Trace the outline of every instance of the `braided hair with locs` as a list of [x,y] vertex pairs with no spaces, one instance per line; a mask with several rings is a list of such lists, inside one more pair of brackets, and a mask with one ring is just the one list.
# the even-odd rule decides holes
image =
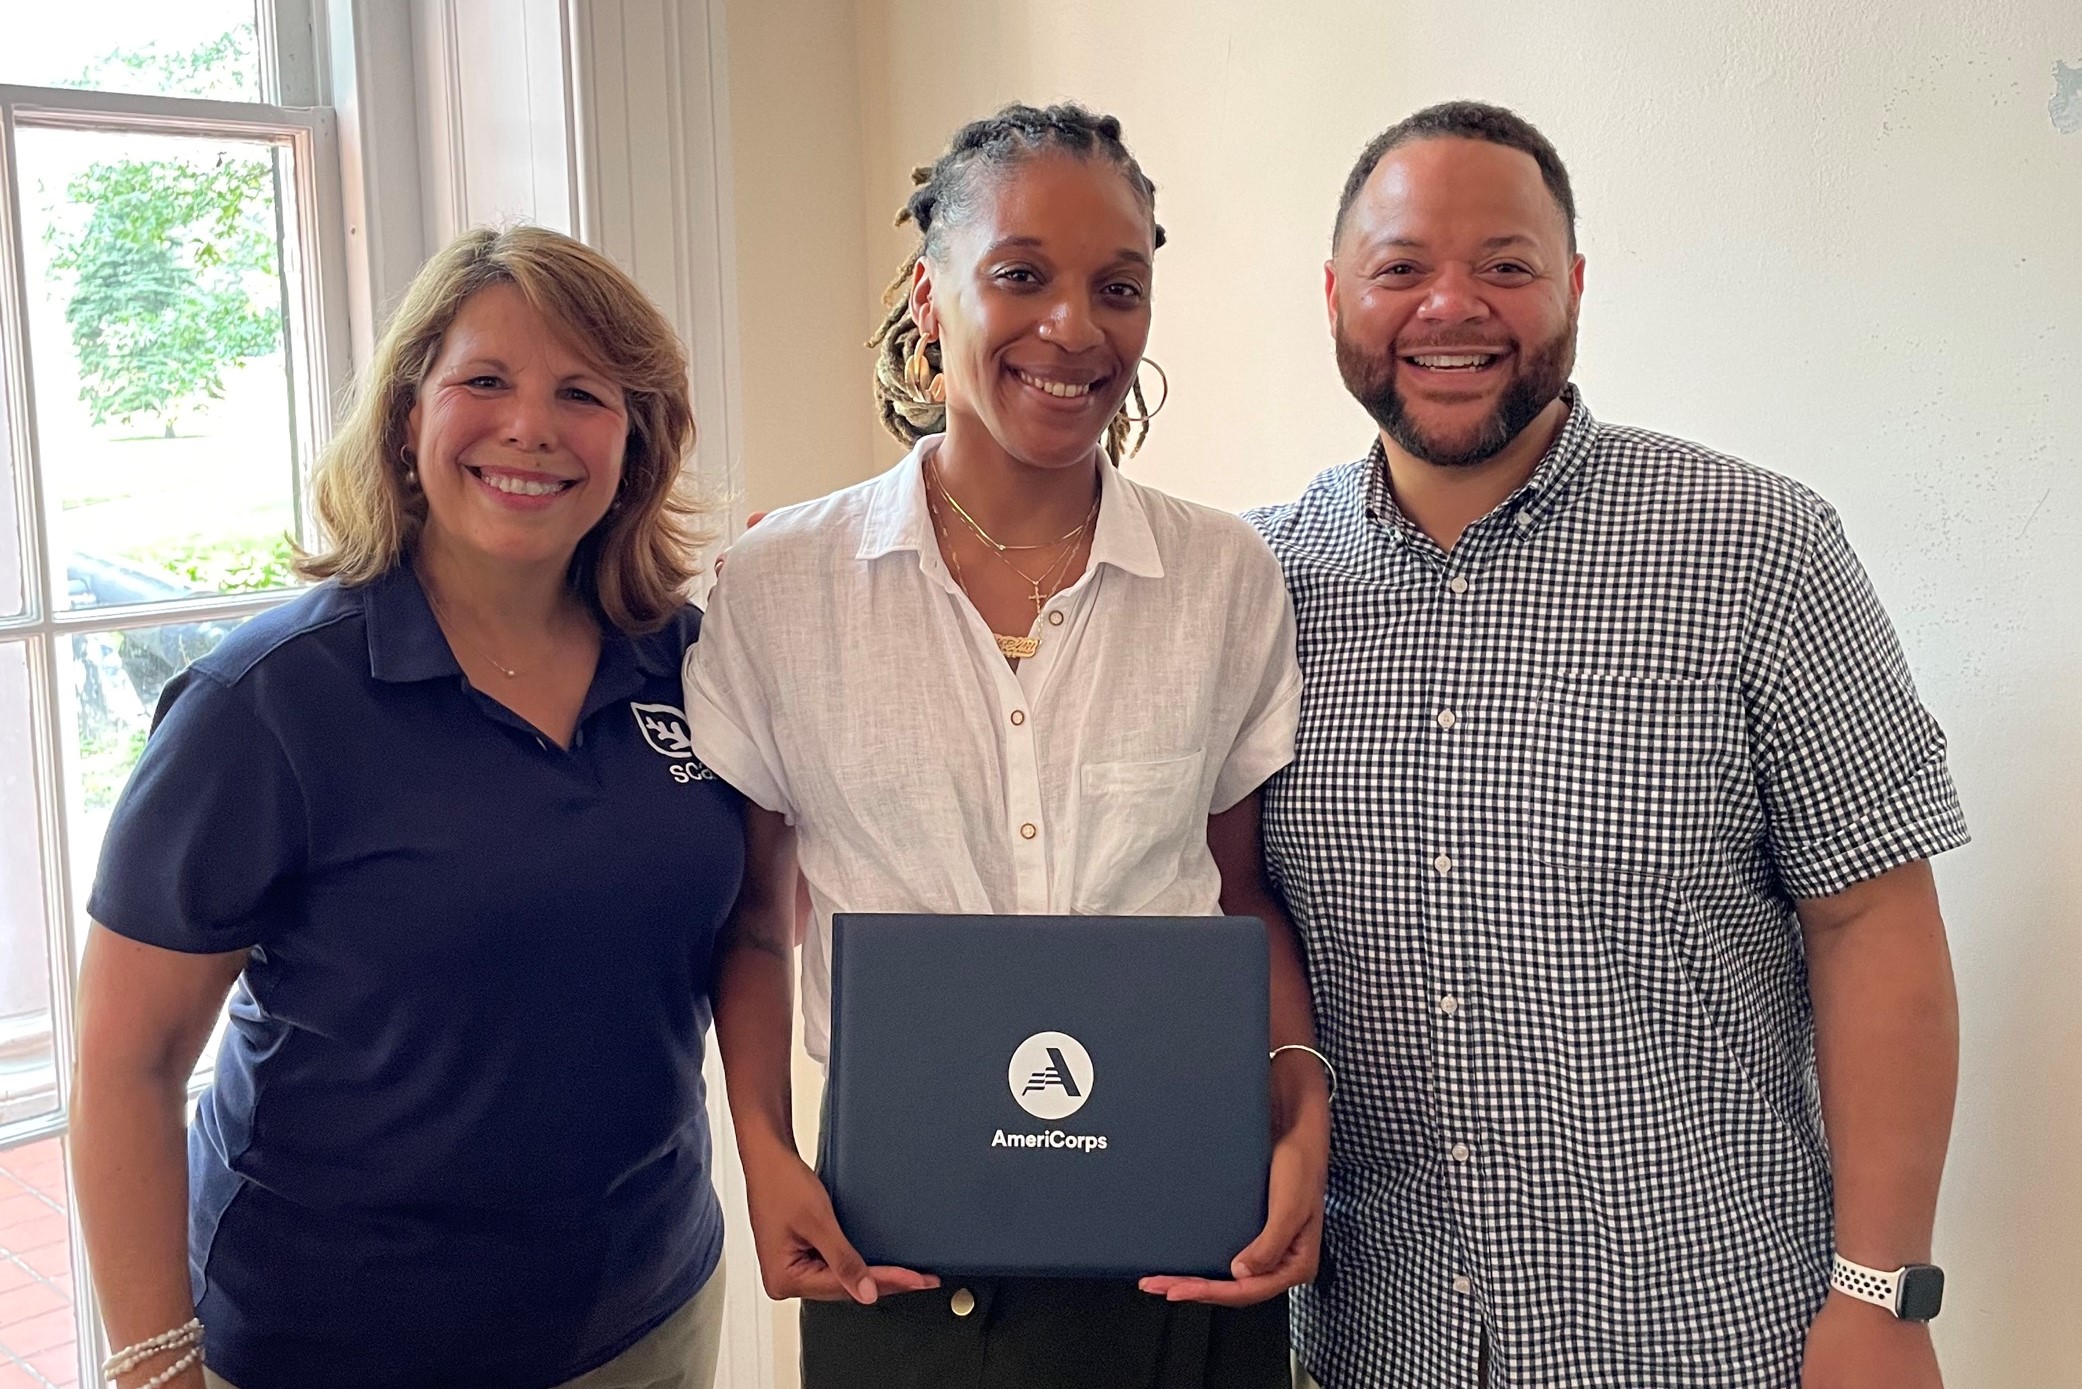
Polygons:
[[[1040,153],[1057,152],[1105,160],[1121,171],[1152,214],[1154,247],[1163,246],[1166,233],[1154,221],[1155,188],[1123,143],[1119,119],[1068,102],[1043,108],[1015,104],[957,130],[946,151],[932,164],[913,170],[914,190],[896,217],[896,226],[915,225],[921,238],[883,295],[887,313],[867,345],[877,351],[872,382],[880,420],[886,429],[907,446],[945,428],[946,408],[909,383],[905,363],[919,348],[920,329],[911,313],[910,292],[917,264],[943,247],[946,231],[967,213],[989,174],[1001,173]],[[1131,384],[1128,400],[1107,426],[1103,449],[1115,465],[1138,450],[1148,431],[1148,410],[1139,378]],[[935,373],[942,369],[938,343],[926,343],[925,354]]]

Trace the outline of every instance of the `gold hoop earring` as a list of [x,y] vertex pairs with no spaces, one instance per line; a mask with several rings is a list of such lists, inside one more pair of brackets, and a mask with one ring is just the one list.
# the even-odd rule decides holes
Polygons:
[[946,399],[944,376],[933,368],[925,352],[929,342],[921,336],[912,354],[905,360],[905,382],[914,397],[936,404],[944,404]]
[[1162,393],[1156,406],[1145,414],[1138,416],[1127,413],[1124,405],[1120,416],[1132,424],[1145,425],[1157,416],[1168,401],[1169,388],[1167,375],[1159,363],[1152,359],[1144,357],[1138,367],[1137,380],[1139,386],[1140,367],[1145,366],[1155,369],[1159,375]]

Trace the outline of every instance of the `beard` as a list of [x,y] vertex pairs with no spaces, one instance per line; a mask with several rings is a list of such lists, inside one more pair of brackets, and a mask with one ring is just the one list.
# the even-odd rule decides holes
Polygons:
[[1566,387],[1573,368],[1576,328],[1573,315],[1554,337],[1528,354],[1516,350],[1513,375],[1488,417],[1469,436],[1449,440],[1427,432],[1413,417],[1397,383],[1400,355],[1394,347],[1379,354],[1347,337],[1340,326],[1335,336],[1336,362],[1349,393],[1368,411],[1389,439],[1415,459],[1442,468],[1470,468],[1488,461],[1506,448]]

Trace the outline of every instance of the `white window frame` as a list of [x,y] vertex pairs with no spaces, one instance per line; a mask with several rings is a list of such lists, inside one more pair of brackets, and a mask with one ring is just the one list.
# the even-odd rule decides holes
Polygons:
[[[23,612],[0,619],[0,644],[23,646],[27,655],[34,786],[43,888],[56,1098],[52,1112],[0,1127],[0,1150],[68,1134],[77,1043],[73,1000],[83,904],[75,899],[73,853],[64,801],[69,750],[64,739],[61,643],[82,632],[248,617],[294,598],[295,589],[73,610],[62,606],[45,511],[28,325],[29,301],[15,135],[19,129],[65,129],[266,141],[288,149],[290,178],[283,186],[283,271],[293,292],[284,317],[285,346],[294,364],[295,507],[300,541],[316,540],[308,508],[309,474],[334,422],[334,407],[351,372],[346,225],[335,114],[323,101],[331,84],[326,0],[256,0],[261,102],[234,102],[93,90],[0,85],[0,372],[21,549]],[[69,1202],[73,1300],[80,1383],[98,1385],[105,1344],[74,1204]]]

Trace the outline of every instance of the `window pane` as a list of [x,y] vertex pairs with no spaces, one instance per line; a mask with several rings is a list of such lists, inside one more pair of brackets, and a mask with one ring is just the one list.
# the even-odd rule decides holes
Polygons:
[[25,128],[17,134],[30,286],[30,345],[36,392],[39,451],[53,555],[55,606],[78,609],[285,586],[297,511],[298,454],[283,312],[286,296],[276,194],[288,153],[267,143]]
[[0,1125],[50,1112],[57,1104],[51,1036],[46,896],[34,775],[34,736],[30,718],[28,652],[22,643],[0,644]]
[[[18,508],[15,481],[14,439],[8,392],[0,386],[0,618],[16,616],[25,611],[25,573],[22,562],[22,519]],[[4,355],[0,355],[0,366],[5,366]]]
[[171,677],[215,647],[240,622],[214,619],[64,635],[58,638],[66,747],[65,802],[75,901],[83,913],[103,838],[117,799],[141,755],[161,691]]
[[[240,623],[237,619],[198,621],[73,634],[58,638],[66,749],[65,802],[74,904],[79,915],[78,942],[84,946],[88,921],[85,910],[105,833],[118,797],[141,755],[160,693],[171,676],[210,651]],[[211,1067],[223,1026],[222,1017],[198,1063],[198,1073]]]
[[0,1153],[0,1385],[74,1386],[79,1382],[68,1222],[69,1196],[61,1140],[50,1138]]
[[260,100],[254,2],[247,0],[92,0],[87,6],[54,4],[10,6],[6,44],[0,47],[0,82],[248,101]]

